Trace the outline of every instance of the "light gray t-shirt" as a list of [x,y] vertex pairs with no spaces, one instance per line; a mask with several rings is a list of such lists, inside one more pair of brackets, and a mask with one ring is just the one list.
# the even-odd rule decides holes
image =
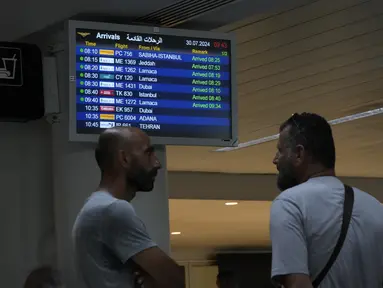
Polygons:
[[[274,201],[271,208],[270,230],[272,245],[272,277],[289,274],[302,273],[310,276],[313,281],[326,264],[337,242],[340,233],[342,220],[344,197],[344,186],[336,177],[319,177],[313,178],[302,184],[287,190],[280,194]],[[325,288],[382,288],[383,278],[383,207],[380,202],[370,195],[354,187],[355,195],[354,206],[349,228],[343,247],[336,261],[319,287]]]
[[134,278],[133,263],[129,261],[134,255],[144,250],[157,245],[150,238],[147,232],[144,224],[137,216],[133,207],[129,202],[122,200],[118,200],[108,193],[100,191],[92,194],[88,199],[77,217],[73,229],[73,239],[76,263],[78,271],[83,280],[88,288],[133,288],[135,284]]

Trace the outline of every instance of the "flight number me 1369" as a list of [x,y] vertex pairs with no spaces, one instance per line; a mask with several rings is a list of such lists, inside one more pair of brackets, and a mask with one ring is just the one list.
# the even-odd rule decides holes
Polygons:
[[[133,59],[115,58],[96,57],[88,56],[82,56],[78,59],[83,62],[90,63],[111,64],[131,65],[135,65],[137,64],[137,60]],[[117,56],[131,57],[133,56],[133,52],[129,51],[115,51]],[[122,53],[117,53],[117,52],[121,52]]]

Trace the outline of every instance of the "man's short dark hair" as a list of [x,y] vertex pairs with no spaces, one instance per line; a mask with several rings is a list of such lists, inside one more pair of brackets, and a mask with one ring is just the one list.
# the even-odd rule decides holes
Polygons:
[[294,147],[297,145],[302,145],[312,156],[315,160],[319,162],[327,168],[330,169],[334,168],[336,159],[335,146],[331,128],[328,122],[322,116],[312,113],[306,113],[298,114],[296,113],[280,126],[280,132],[289,126],[289,143],[290,147]]

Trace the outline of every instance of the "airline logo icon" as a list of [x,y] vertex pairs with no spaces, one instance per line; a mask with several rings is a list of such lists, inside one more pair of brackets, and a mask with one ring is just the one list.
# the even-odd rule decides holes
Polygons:
[[105,129],[111,128],[115,127],[115,122],[100,121],[100,128]]
[[101,90],[99,91],[100,95],[107,96],[113,96],[115,95],[114,90]]
[[115,115],[113,114],[100,114],[100,119],[105,120],[115,120]]
[[113,112],[115,111],[115,107],[113,106],[100,106],[100,110],[104,112]]
[[100,97],[99,99],[99,103],[104,104],[115,104],[115,98],[108,98]]

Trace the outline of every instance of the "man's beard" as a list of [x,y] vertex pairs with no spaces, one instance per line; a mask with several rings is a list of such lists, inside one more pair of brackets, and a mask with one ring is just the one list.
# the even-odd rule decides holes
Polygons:
[[154,186],[154,180],[157,173],[158,172],[153,170],[151,171],[147,171],[143,169],[139,169],[139,170],[136,169],[134,174],[127,175],[127,181],[129,182],[136,187],[137,191],[145,192],[149,192],[153,190]]
[[279,173],[277,177],[277,185],[281,192],[298,185],[299,183],[291,169],[280,169]]

